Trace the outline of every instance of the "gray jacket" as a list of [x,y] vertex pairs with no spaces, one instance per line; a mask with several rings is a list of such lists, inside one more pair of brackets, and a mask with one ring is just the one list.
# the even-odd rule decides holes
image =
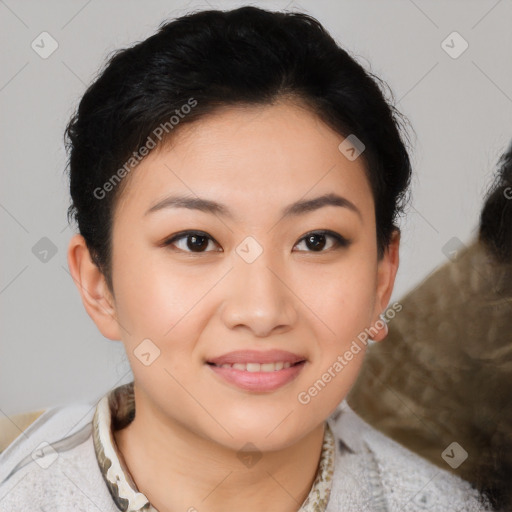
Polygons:
[[[396,512],[400,511],[415,512],[467,512],[492,510],[487,501],[465,481],[453,474],[434,465],[377,431],[363,420],[343,401],[328,420],[336,441],[335,467],[330,497],[326,512]],[[94,402],[49,408],[0,454],[0,512],[38,511],[47,512],[65,511],[98,512],[118,512],[97,464],[92,438],[92,420],[95,408]]]

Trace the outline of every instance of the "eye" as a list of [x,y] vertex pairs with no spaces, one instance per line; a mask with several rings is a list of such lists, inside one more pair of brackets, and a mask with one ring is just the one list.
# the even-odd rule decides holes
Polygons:
[[[327,230],[312,232],[304,236],[300,241],[298,245],[304,241],[307,248],[312,250],[306,252],[326,252],[331,249],[335,249],[349,246],[351,242],[337,233]],[[331,246],[327,250],[323,250],[327,244],[327,239],[331,239]]]
[[[174,246],[185,252],[199,253],[206,252],[222,252],[222,248],[220,251],[207,251],[210,242],[218,244],[211,236],[204,232],[198,231],[185,231],[172,236],[163,243],[164,246]],[[330,250],[349,246],[351,242],[337,233],[327,230],[311,232],[301,238],[299,242],[296,246],[304,242],[308,250],[305,252],[326,252]],[[331,245],[325,250],[326,245],[329,246],[328,239],[331,239]]]
[[[163,243],[164,246],[169,246],[174,245],[185,252],[193,252],[197,253],[206,252],[213,252],[204,250],[204,249],[208,247],[210,241],[216,243],[212,237],[206,233],[198,231],[186,231],[174,235]],[[178,244],[184,241],[180,248]]]

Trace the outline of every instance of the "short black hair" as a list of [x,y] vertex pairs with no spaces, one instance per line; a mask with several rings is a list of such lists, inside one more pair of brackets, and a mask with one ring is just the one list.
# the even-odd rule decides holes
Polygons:
[[194,12],[161,24],[156,33],[131,47],[115,51],[99,75],[86,91],[65,130],[65,143],[68,154],[71,202],[67,220],[74,219],[95,263],[102,272],[112,292],[111,236],[115,207],[127,180],[122,178],[142,159],[141,149],[149,146],[149,140],[161,147],[183,124],[193,122],[222,107],[236,105],[270,105],[283,98],[300,102],[343,137],[354,135],[366,146],[362,155],[375,204],[378,256],[380,260],[391,239],[397,217],[405,209],[411,177],[411,166],[407,148],[406,118],[385,98],[383,81],[365,69],[336,43],[319,21],[307,14],[298,12],[276,12],[249,6],[226,11],[208,10]]

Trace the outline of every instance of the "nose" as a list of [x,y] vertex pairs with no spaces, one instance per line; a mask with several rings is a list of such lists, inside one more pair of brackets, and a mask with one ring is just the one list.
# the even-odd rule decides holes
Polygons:
[[246,328],[256,337],[267,337],[275,331],[280,333],[285,332],[293,327],[297,320],[296,297],[287,281],[285,274],[265,250],[255,261],[249,263],[236,255],[234,266],[226,283],[226,292],[227,298],[224,303],[222,313],[222,318],[226,326],[231,329],[239,329]]

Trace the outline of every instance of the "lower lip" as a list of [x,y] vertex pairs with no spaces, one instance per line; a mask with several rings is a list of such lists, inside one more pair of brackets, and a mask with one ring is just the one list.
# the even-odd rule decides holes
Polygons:
[[305,365],[305,361],[288,368],[284,368],[280,370],[271,372],[251,372],[229,368],[220,367],[209,364],[208,365],[213,371],[227,382],[245,390],[259,392],[263,392],[274,391],[288,383],[297,377]]

